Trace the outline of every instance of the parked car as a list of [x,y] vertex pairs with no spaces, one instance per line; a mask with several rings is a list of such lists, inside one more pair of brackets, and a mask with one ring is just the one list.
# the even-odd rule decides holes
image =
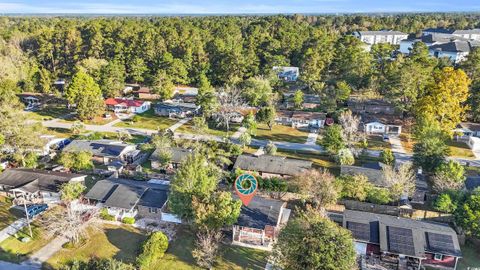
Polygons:
[[32,218],[41,213],[47,210],[48,209],[48,205],[46,204],[34,204],[30,205],[27,205],[27,212],[29,217]]

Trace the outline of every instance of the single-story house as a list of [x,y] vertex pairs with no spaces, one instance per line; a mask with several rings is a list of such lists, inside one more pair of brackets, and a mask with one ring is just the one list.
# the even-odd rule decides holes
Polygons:
[[14,204],[22,204],[25,195],[29,202],[40,203],[56,203],[60,201],[60,188],[64,183],[75,182],[84,183],[86,176],[78,174],[32,169],[7,169],[2,173],[0,175],[0,194],[15,199]]
[[288,221],[291,210],[286,207],[286,202],[256,196],[249,202],[248,206],[242,205],[240,214],[238,220],[233,226],[233,239],[232,243],[236,245],[249,247],[267,250],[271,250],[280,230]]
[[89,203],[93,203],[100,207],[107,208],[109,214],[114,216],[117,220],[121,220],[126,217],[139,217],[146,218],[161,219],[166,207],[170,187],[168,181],[164,181],[160,184],[149,181],[139,181],[124,179],[111,178],[98,181],[89,191],[85,196]]
[[357,31],[352,34],[366,44],[371,45],[382,43],[387,43],[396,45],[400,44],[401,40],[408,38],[408,34],[399,31],[387,30],[383,30],[379,31]]
[[395,107],[387,101],[380,99],[367,99],[367,100],[357,97],[353,96],[348,99],[347,106],[353,113],[362,114],[364,113],[369,114],[395,115],[396,111]]
[[107,165],[114,161],[119,161],[127,163],[133,163],[142,157],[140,151],[136,150],[136,145],[132,144],[126,144],[122,142],[113,140],[107,140],[103,139],[101,140],[74,140],[63,149],[63,151],[68,152],[75,152],[86,151],[92,153],[94,162]]
[[[321,102],[320,96],[315,94],[304,94],[303,97],[302,109],[314,109],[320,106]],[[284,94],[284,101],[282,105],[285,109],[290,109],[294,108],[293,95],[294,97],[295,92],[289,92]]]
[[198,88],[187,86],[176,86],[174,89],[173,100],[177,102],[191,103],[195,103],[198,95]]
[[200,106],[192,103],[169,102],[168,102],[161,102],[163,103],[158,103],[154,105],[154,110],[155,114],[162,116],[165,116],[175,118],[183,118],[191,116],[198,114],[199,110],[200,110]]
[[169,163],[167,167],[166,168],[162,168],[158,158],[159,156],[160,149],[156,149],[152,154],[150,157],[151,165],[152,169],[164,169],[168,172],[173,172],[177,169],[178,169],[181,164],[186,157],[192,153],[192,150],[178,147],[171,147],[167,149],[171,154],[171,158]]
[[151,89],[146,87],[141,87],[137,90],[132,91],[132,92],[136,98],[143,100],[152,100],[159,99],[161,95],[153,93]]
[[456,232],[446,224],[436,223],[367,212],[345,210],[343,214],[343,227],[351,231],[355,242],[357,253],[358,254],[367,258],[372,258],[381,261],[386,260],[398,263],[398,269],[418,269],[422,266],[445,269],[456,269],[458,259],[462,257],[459,243]]
[[396,125],[386,124],[376,121],[364,124],[364,131],[368,134],[389,134],[400,135],[401,133],[401,125]]
[[114,111],[116,113],[143,113],[150,109],[151,102],[146,101],[121,98],[109,98],[105,100],[105,103],[108,110]]
[[238,156],[234,165],[233,168],[248,171],[254,172],[258,173],[261,177],[265,178],[276,177],[289,177],[298,175],[307,170],[311,169],[312,165],[312,161],[301,160],[297,159],[293,159],[281,156],[263,155],[258,156],[252,155],[243,154]]
[[326,115],[327,114],[315,112],[298,111],[294,111],[278,110],[277,113],[275,120],[278,124],[280,124],[294,127],[295,128],[302,128],[313,129],[317,130],[325,125]]
[[452,130],[457,134],[456,137],[458,139],[463,139],[467,140],[470,137],[479,137],[480,139],[480,123],[467,122],[463,122],[459,124],[458,124],[456,128],[457,129]]
[[283,80],[287,82],[294,82],[298,80],[300,74],[299,73],[299,68],[297,67],[287,67],[279,66],[275,66],[274,65],[273,70],[277,72],[277,75],[280,80]]
[[[380,162],[368,162],[370,163],[365,163],[361,166],[341,165],[340,170],[341,175],[363,175],[367,177],[370,183],[378,187],[385,187],[385,180],[384,176],[383,169],[386,165]],[[410,201],[411,203],[420,204],[424,204],[426,199],[426,194],[428,191],[428,186],[423,175],[421,173],[417,173],[416,178],[416,188],[414,193]]]

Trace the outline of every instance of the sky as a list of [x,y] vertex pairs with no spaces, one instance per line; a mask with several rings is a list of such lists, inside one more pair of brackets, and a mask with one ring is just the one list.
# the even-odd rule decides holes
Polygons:
[[96,0],[0,0],[0,14],[9,13],[59,13],[133,14],[230,14],[253,13],[336,13],[381,12],[442,12],[457,11],[476,12],[480,11],[480,0],[288,0],[179,0],[110,0],[104,1]]

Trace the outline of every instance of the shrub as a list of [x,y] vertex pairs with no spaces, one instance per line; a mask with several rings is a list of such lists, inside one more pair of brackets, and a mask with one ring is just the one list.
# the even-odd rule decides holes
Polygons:
[[391,149],[385,149],[380,152],[380,158],[384,164],[392,166],[395,164],[395,157]]
[[371,189],[370,189],[367,195],[367,201],[376,204],[387,204],[391,201],[390,192],[387,190],[389,189],[375,187]]
[[364,202],[373,186],[369,181],[367,177],[363,175],[355,175],[353,176],[347,175],[338,178],[340,184],[342,188],[341,195],[344,198],[348,198],[358,200]]
[[354,157],[352,153],[349,149],[344,148],[344,149],[339,150],[338,153],[335,158],[337,163],[341,165],[353,165],[355,161]]
[[108,210],[105,208],[103,208],[100,212],[100,218],[104,220],[110,221],[114,221],[115,219],[116,218],[112,215],[108,214]]
[[123,223],[126,224],[134,224],[135,222],[135,218],[131,217],[124,217],[122,220]]
[[142,248],[142,252],[137,259],[137,263],[138,263],[141,269],[146,268],[150,266],[163,256],[166,251],[168,247],[168,239],[166,235],[159,231],[151,234],[147,240],[143,243]]

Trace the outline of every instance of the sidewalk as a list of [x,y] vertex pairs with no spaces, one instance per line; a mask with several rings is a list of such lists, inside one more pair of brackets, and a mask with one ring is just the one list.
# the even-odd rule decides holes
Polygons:
[[191,120],[191,118],[187,118],[183,119],[179,121],[175,124],[168,128],[170,130],[173,132],[184,124]]
[[49,243],[36,252],[30,256],[28,260],[22,263],[22,265],[32,267],[41,267],[42,263],[46,261],[52,256],[56,253],[61,250],[63,245],[68,242],[68,239],[67,239],[62,236],[58,236]]
[[1,231],[0,232],[0,242],[2,242],[19,231],[20,230],[27,225],[27,220],[24,218],[22,218],[17,220],[7,227]]
[[318,137],[318,133],[314,132],[316,133],[309,133],[308,136],[307,140],[305,144],[308,145],[316,145],[316,142]]

